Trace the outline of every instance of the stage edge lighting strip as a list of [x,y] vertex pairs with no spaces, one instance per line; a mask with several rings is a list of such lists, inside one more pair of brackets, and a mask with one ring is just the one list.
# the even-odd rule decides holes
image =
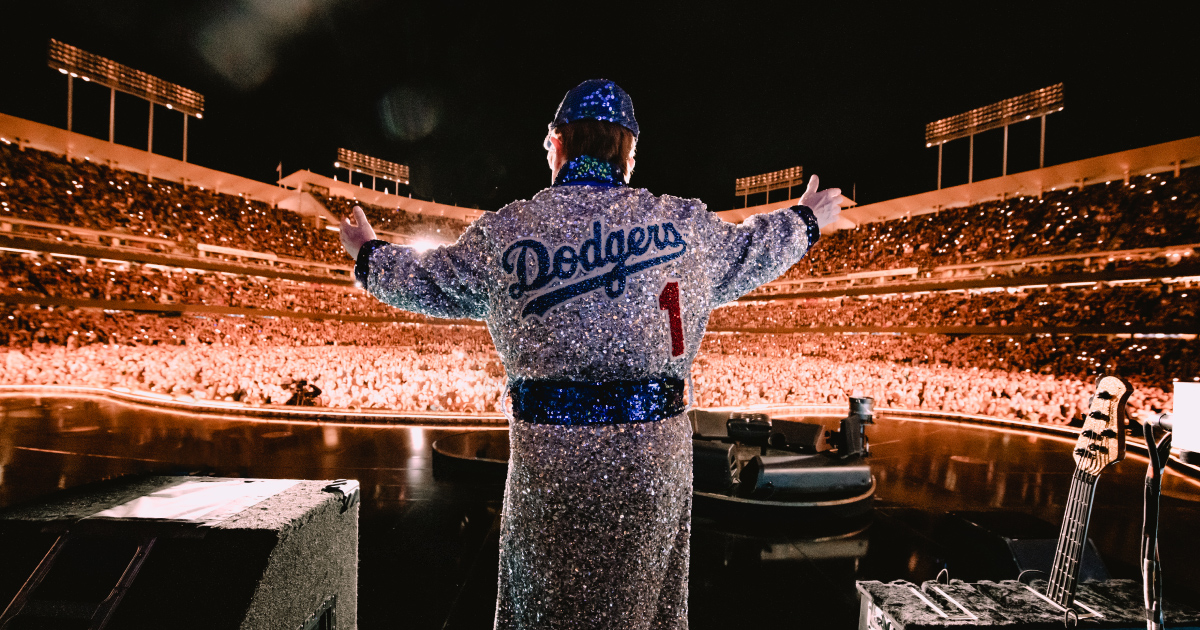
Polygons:
[[408,166],[383,160],[339,147],[337,154],[337,160],[334,165],[337,168],[345,168],[364,174],[397,181],[404,184],[409,184],[409,170]]
[[1063,82],[1025,94],[1014,97],[960,114],[926,124],[925,142],[927,146],[942,143],[1062,110],[1064,106],[1064,87]]
[[63,73],[105,86],[202,119],[204,108],[204,97],[199,93],[70,45],[51,39],[49,44],[48,65]]
[[803,169],[799,166],[764,174],[735,179],[735,196],[741,196],[792,187],[803,183]]

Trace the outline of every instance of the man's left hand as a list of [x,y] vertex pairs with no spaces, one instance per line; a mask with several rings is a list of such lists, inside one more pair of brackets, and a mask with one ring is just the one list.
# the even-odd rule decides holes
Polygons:
[[340,238],[345,250],[351,258],[357,260],[359,251],[364,244],[377,238],[360,206],[354,206],[352,217],[342,219],[340,223]]
[[819,184],[819,178],[814,174],[809,179],[806,190],[799,200],[799,204],[808,207],[815,215],[819,227],[824,227],[836,221],[841,209],[840,204],[843,199],[839,188],[832,188],[824,190],[818,190]]

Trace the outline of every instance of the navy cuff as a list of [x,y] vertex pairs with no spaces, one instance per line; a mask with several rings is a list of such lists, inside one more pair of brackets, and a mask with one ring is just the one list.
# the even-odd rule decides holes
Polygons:
[[364,243],[360,248],[354,269],[354,274],[356,279],[365,290],[370,269],[370,258],[374,251],[389,244],[385,241],[375,239]]
[[792,207],[806,224],[808,243],[809,249],[820,239],[820,228],[814,213],[808,206],[798,205]]

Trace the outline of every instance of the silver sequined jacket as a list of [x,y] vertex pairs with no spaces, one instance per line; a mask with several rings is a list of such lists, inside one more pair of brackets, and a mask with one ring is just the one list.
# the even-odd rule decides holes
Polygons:
[[454,244],[419,253],[410,248],[371,241],[360,251],[357,275],[371,294],[394,307],[438,317],[485,319],[510,379],[560,379],[580,381],[632,380],[653,377],[687,378],[712,310],[779,276],[802,257],[820,233],[811,210],[799,205],[751,217],[738,226],[721,220],[698,200],[654,195],[644,189],[591,186],[557,186],[478,218]]

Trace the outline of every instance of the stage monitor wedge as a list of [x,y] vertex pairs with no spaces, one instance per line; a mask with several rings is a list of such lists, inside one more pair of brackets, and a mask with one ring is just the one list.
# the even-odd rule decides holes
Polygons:
[[118,480],[56,495],[48,500],[0,511],[0,599],[0,628],[24,627],[30,623],[73,624],[114,630],[139,628],[279,630],[355,628],[357,621],[358,482],[158,476]]

